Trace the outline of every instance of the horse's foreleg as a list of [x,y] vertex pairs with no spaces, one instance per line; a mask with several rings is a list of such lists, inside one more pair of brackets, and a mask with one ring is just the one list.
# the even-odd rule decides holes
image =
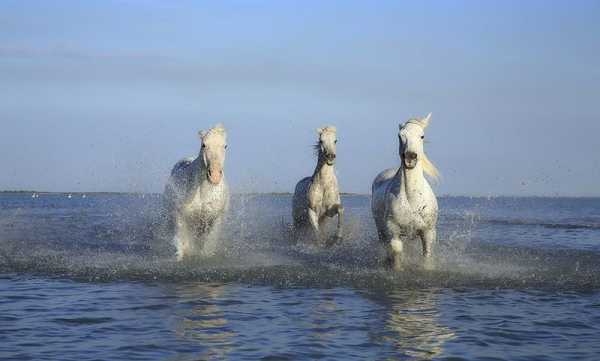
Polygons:
[[315,239],[315,241],[319,242],[321,241],[321,237],[319,229],[319,218],[315,210],[309,208],[308,211],[308,216],[311,227],[312,228]]
[[393,270],[399,271],[403,269],[403,242],[401,238],[402,234],[402,230],[397,227],[391,219],[387,219],[383,228],[383,232],[387,245],[389,263]]
[[379,241],[384,242],[388,240],[385,228],[380,224],[381,222],[376,220],[375,218],[375,223]]
[[174,240],[173,241],[176,248],[176,257],[178,261],[181,261],[184,257],[189,255],[191,252],[191,246],[189,238],[189,232],[187,232],[187,228],[183,221],[179,220],[176,220]]
[[422,242],[424,262],[425,269],[433,269],[433,264],[432,249],[433,245],[436,240],[436,228],[431,229],[422,231],[420,234]]
[[223,220],[223,216],[221,216],[215,220],[210,229],[205,236],[204,243],[202,247],[202,254],[205,256],[214,256],[217,250],[218,244],[218,239],[222,229]]
[[403,242],[397,237],[395,237],[390,240],[389,245],[389,254],[391,266],[395,271],[401,271],[403,268],[402,262],[403,252]]
[[344,212],[344,208],[341,205],[337,205],[337,213],[338,221],[336,235],[336,239],[341,239],[343,235]]

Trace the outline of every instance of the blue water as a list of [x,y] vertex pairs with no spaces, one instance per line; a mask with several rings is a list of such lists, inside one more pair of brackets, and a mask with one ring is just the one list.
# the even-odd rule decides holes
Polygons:
[[86,195],[43,194],[33,199],[30,194],[1,194],[0,199],[0,360],[120,360],[289,359],[519,360],[600,360],[600,199],[534,198],[440,198],[441,213],[435,271],[425,271],[419,265],[418,242],[408,242],[410,265],[401,273],[390,272],[381,266],[382,255],[369,212],[369,197],[347,195],[343,200],[347,214],[346,235],[342,243],[328,249],[289,242],[290,197],[266,195],[235,196],[217,255],[209,259],[195,258],[179,264],[174,261],[168,235],[162,226],[158,195]]

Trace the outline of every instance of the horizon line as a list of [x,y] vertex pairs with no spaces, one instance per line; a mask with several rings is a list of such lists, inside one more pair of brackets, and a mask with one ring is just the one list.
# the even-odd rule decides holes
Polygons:
[[[496,195],[484,194],[459,194],[445,193],[435,196],[439,198],[457,198],[461,197],[466,198],[588,198],[592,199],[596,198],[600,198],[600,195],[570,195],[556,194],[552,195],[542,194],[521,195],[500,194]],[[41,195],[72,194],[78,194],[82,195],[86,194],[95,195],[103,194],[106,195],[110,194],[117,195],[161,195],[162,192],[127,191],[49,191],[27,190],[0,190],[0,194],[14,194],[29,193]],[[232,192],[232,195],[293,195],[293,192]],[[341,195],[350,196],[371,196],[371,193],[340,192]]]

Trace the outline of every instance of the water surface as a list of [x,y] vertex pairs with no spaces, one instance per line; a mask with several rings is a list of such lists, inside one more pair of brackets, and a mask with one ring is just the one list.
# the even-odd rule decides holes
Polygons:
[[410,265],[401,274],[388,271],[381,266],[381,251],[369,213],[369,197],[347,196],[343,198],[348,220],[344,242],[328,250],[289,242],[290,196],[235,196],[217,255],[211,259],[195,258],[179,264],[173,258],[168,233],[162,228],[158,195],[86,195],[43,194],[37,199],[28,194],[4,194],[0,196],[0,360],[102,360],[295,359],[522,360],[596,360],[600,354],[600,264],[600,200],[556,198],[441,198],[436,270],[426,271],[419,267],[418,242],[408,242]]

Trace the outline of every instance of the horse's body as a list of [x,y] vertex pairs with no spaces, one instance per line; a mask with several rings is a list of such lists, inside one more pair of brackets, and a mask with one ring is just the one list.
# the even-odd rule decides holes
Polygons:
[[215,239],[228,207],[229,199],[229,191],[223,175],[223,166],[225,157],[226,139],[225,129],[220,125],[205,132],[201,132],[202,146],[199,156],[195,158],[188,158],[177,162],[173,168],[164,192],[164,198],[168,215],[175,232],[174,242],[178,260],[195,253],[209,254],[213,252]]
[[438,207],[436,198],[427,180],[424,176],[424,172],[436,177],[437,171],[427,158],[423,150],[424,131],[429,123],[431,113],[426,118],[418,120],[410,120],[400,127],[400,154],[402,161],[401,167],[384,170],[376,177],[372,185],[372,211],[380,240],[386,244],[390,261],[395,269],[402,269],[403,240],[416,235],[421,237],[426,266],[431,267],[432,248],[436,238],[436,229],[438,214]]
[[336,155],[336,129],[332,127],[318,128],[319,142],[315,147],[318,154],[317,166],[312,176],[304,178],[296,184],[293,200],[292,209],[294,224],[294,230],[296,234],[308,228],[312,229],[312,235],[320,244],[323,240],[321,228],[327,217],[333,217],[337,215],[338,221],[336,235],[337,240],[342,237],[343,215],[343,208],[341,204],[339,188],[334,168]]

